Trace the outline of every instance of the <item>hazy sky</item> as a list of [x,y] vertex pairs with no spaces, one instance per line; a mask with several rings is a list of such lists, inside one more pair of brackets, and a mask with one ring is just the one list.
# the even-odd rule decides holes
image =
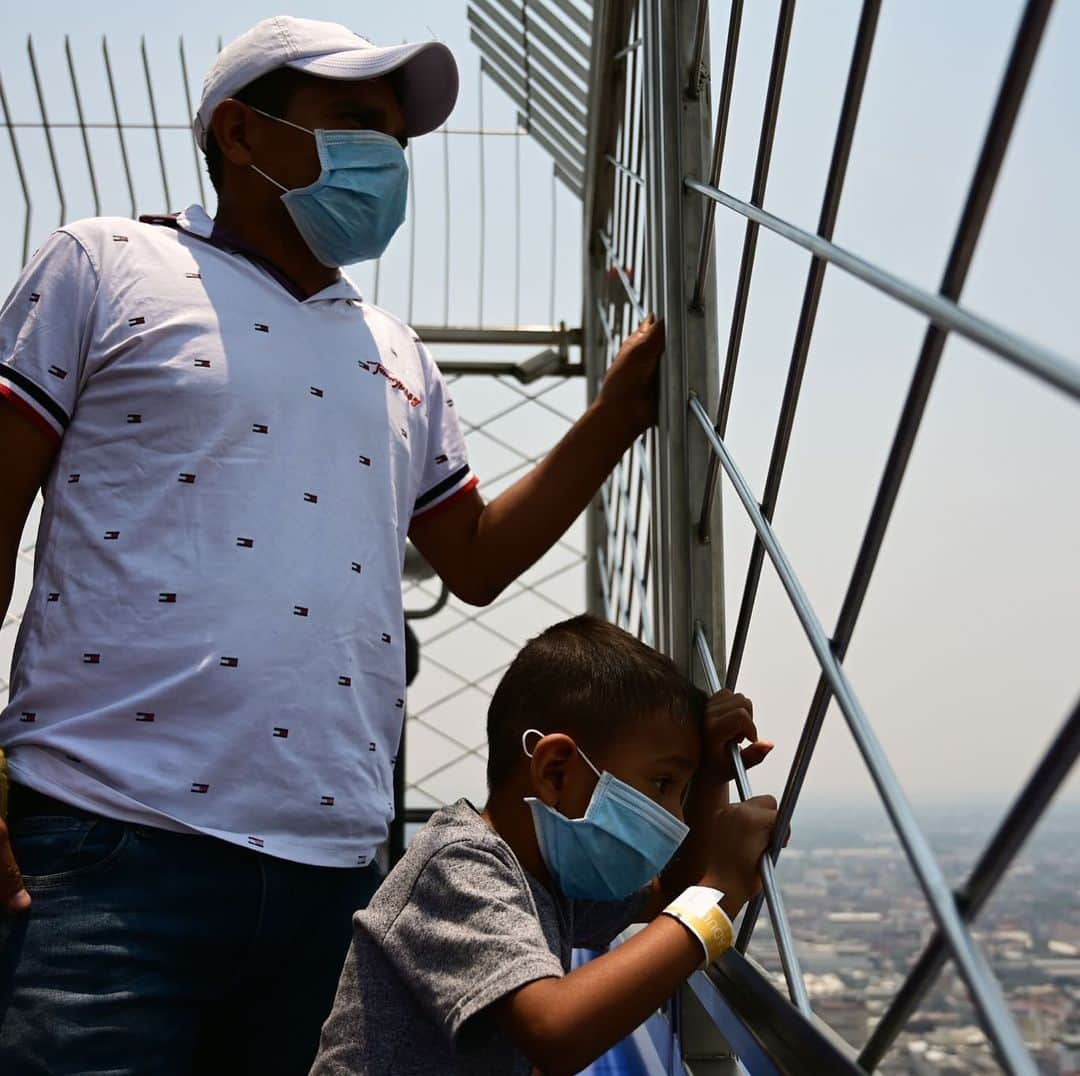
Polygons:
[[[953,340],[948,347],[847,665],[907,791],[921,811],[960,800],[1006,804],[1080,691],[1080,510],[1077,497],[1078,407],[973,347]],[[1019,0],[886,0],[835,240],[926,288],[936,288],[1021,7]],[[835,619],[925,327],[924,320],[833,269],[826,280],[776,527],[827,629]],[[1080,33],[1080,4],[1057,4],[962,300],[968,307],[1075,358],[1080,326],[1075,250],[1080,249],[1080,77],[1072,54]],[[183,118],[175,41],[183,33],[195,93],[220,33],[227,39],[274,10],[248,0],[221,5],[200,0],[133,18],[130,4],[47,1],[5,10],[0,70],[15,118],[37,117],[25,55],[25,35],[33,32],[54,121],[72,114],[61,36],[70,33],[88,112],[107,117],[99,35],[108,34],[125,120],[148,115],[137,39],[146,33],[162,119]],[[858,11],[856,0],[816,0],[798,7],[766,207],[812,229],[816,222]],[[754,488],[762,488],[807,265],[807,255],[762,232],[730,424],[730,444]],[[753,776],[757,789],[779,791],[816,679],[816,665],[775,577],[767,566],[740,685],[756,699],[761,732],[779,742],[774,757]],[[300,3],[293,13],[343,21],[382,43],[436,35],[459,52],[464,92],[453,126],[476,124],[476,65],[461,0],[410,0],[397,4]],[[750,188],[777,3],[747,4],[722,186],[745,198]],[[487,139],[489,212],[483,304],[490,322],[514,319],[514,139]],[[441,321],[444,297],[443,145],[437,136],[415,145],[419,200],[413,319]],[[526,143],[520,156],[523,190],[521,320],[549,319],[551,170],[544,153]],[[469,135],[451,142],[451,321],[474,322],[478,306],[476,143]],[[839,713],[831,712],[807,789],[809,803],[861,803],[873,797]],[[556,319],[580,320],[580,214],[574,198],[559,188]],[[743,233],[743,220],[721,209],[717,229],[720,326],[725,341]],[[734,497],[725,496],[728,614],[734,624],[752,534]],[[7,281],[18,268],[22,205],[6,145],[0,152],[0,191],[9,209],[0,228],[0,266]],[[56,224],[57,208],[41,139],[28,131],[19,135],[34,184],[34,241]],[[383,266],[380,302],[407,315],[409,235],[404,229]],[[141,212],[165,207],[150,135],[131,141]],[[166,138],[174,209],[197,197],[190,144],[179,132]],[[92,213],[77,135],[59,140],[71,218]],[[521,638],[560,614],[531,598],[499,619],[500,630]],[[503,434],[538,450],[566,425],[548,416],[522,424],[520,411]],[[495,386],[462,387],[463,413],[484,417],[513,395]],[[482,696],[468,691],[454,711],[470,747],[482,742]],[[129,205],[114,153],[101,181],[107,211],[125,213]],[[463,631],[459,646],[496,668],[511,649]],[[514,113],[497,89],[487,88],[485,125],[511,127]],[[444,786],[475,795],[481,760],[474,755]],[[720,72],[727,3],[713,4],[714,72]],[[499,467],[497,447],[474,440],[481,474]],[[580,384],[556,392],[565,412],[580,407]],[[580,593],[572,580],[562,582],[561,599],[573,605]],[[437,739],[416,745],[438,755]],[[356,275],[370,292],[370,269]],[[113,132],[94,135],[115,148]],[[1080,798],[1075,777],[1065,795]]]

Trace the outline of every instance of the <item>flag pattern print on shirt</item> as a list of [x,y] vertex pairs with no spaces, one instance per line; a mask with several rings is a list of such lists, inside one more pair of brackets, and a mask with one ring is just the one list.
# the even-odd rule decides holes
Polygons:
[[[101,266],[101,292],[93,318],[108,320],[110,355],[94,337],[85,350],[52,348],[16,370],[0,348],[0,385],[15,384],[20,375],[49,390],[30,402],[67,441],[44,511],[74,514],[87,550],[69,570],[47,560],[38,570],[38,612],[68,634],[62,661],[83,663],[77,691],[54,707],[27,690],[15,699],[9,727],[26,742],[45,743],[76,706],[86,714],[116,714],[114,738],[126,723],[144,787],[132,788],[144,824],[203,826],[260,852],[335,866],[367,865],[385,833],[392,760],[385,744],[398,742],[404,708],[399,559],[411,516],[420,508],[455,496],[470,478],[460,431],[446,427],[446,392],[432,359],[397,321],[358,299],[299,302],[248,260],[168,229],[113,226],[103,233],[104,253],[82,231],[56,239],[71,261]],[[105,724],[95,718],[53,757],[82,757],[80,797],[104,811],[124,783],[120,758],[103,750]],[[89,309],[39,276],[19,291],[18,315],[28,320]],[[282,809],[280,794],[255,782],[241,791],[242,773],[269,773],[282,764],[309,775],[315,787]],[[89,596],[81,578],[96,579],[100,617],[83,625]],[[147,262],[147,230],[166,237]],[[123,288],[114,287],[118,263],[132,268]],[[219,291],[225,279],[245,281],[239,294]],[[39,669],[42,652],[30,646],[26,657]],[[70,540],[54,556],[72,557]]]

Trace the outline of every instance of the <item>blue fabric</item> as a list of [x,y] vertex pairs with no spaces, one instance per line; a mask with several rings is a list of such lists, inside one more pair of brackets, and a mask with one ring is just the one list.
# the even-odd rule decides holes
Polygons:
[[104,820],[37,815],[11,823],[13,847],[34,903],[27,914],[0,919],[0,1073],[24,1076],[79,1074],[182,1076],[222,1073],[306,1074],[316,1051],[321,1025],[329,1011],[351,935],[351,912],[367,903],[382,878],[377,868],[347,869],[307,866],[269,857],[209,837],[180,834]]
[[281,197],[296,226],[316,258],[327,267],[337,267],[380,257],[405,218],[408,186],[408,167],[402,147],[393,137],[374,131],[328,130],[314,130],[322,171],[317,180],[309,186],[286,191]]
[[688,826],[647,796],[606,771],[600,776],[583,818],[571,820],[533,796],[524,798],[531,811],[540,851],[546,865],[565,895],[573,899],[615,901],[625,899],[650,882],[667,864],[687,834]]

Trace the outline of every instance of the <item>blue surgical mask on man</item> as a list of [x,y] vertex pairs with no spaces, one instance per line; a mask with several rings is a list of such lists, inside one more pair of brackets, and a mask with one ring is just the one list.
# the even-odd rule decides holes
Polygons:
[[254,171],[283,191],[282,200],[302,237],[318,260],[330,268],[380,257],[405,218],[408,188],[408,167],[401,144],[391,136],[372,130],[311,130],[254,108],[255,112],[314,136],[322,172],[312,185],[289,190],[253,164]]
[[[533,796],[524,798],[531,812],[543,862],[565,895],[574,899],[614,901],[625,899],[650,882],[665,867],[689,832],[689,827],[643,793],[605,771],[601,773],[578,747],[578,754],[599,778],[583,818],[570,819]],[[529,758],[528,737],[546,735],[536,729],[529,729],[522,735],[522,748]]]

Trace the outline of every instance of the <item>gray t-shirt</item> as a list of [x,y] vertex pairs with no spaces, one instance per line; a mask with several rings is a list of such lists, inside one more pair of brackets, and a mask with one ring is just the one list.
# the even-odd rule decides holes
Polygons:
[[437,812],[381,886],[367,909],[355,913],[353,940],[344,965],[334,1006],[325,1024],[312,1076],[422,1076],[457,1073],[473,1076],[527,1076],[533,1067],[483,1010],[508,993],[538,978],[560,977],[569,971],[572,947],[603,948],[632,920],[644,904],[644,892],[619,903],[573,901],[549,891],[523,869],[508,844],[488,826],[465,799]]

